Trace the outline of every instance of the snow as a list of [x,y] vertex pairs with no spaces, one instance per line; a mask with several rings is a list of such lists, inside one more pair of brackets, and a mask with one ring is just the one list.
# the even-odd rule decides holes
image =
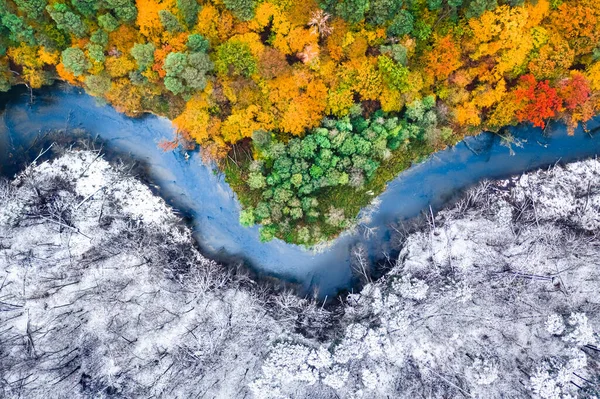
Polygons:
[[487,398],[518,397],[557,398],[598,397],[599,365],[598,351],[600,271],[597,264],[600,254],[600,163],[595,159],[539,171],[497,182],[485,182],[466,193],[461,202],[438,213],[434,228],[427,223],[403,237],[396,263],[379,279],[348,295],[332,310],[288,292],[275,292],[265,285],[203,257],[196,249],[191,234],[164,201],[128,172],[127,164],[110,164],[97,152],[65,150],[62,157],[29,167],[12,182],[0,182],[0,397],[53,398],[57,397],[256,398],[363,398],[464,397]]
[[546,331],[553,335],[561,335],[565,329],[565,325],[562,316],[555,313],[551,313],[548,317],[545,324],[546,328]]
[[573,327],[571,332],[563,338],[566,341],[574,344],[580,346],[588,345],[592,345],[596,343],[596,340],[594,332],[592,328],[588,322],[588,317],[583,313],[572,313],[568,320],[568,324]]
[[206,393],[212,397],[229,398],[250,393],[247,384],[261,372],[254,365],[260,362],[266,345],[279,336],[283,326],[265,311],[261,293],[241,286],[247,282],[244,276],[237,277],[221,266],[203,257],[195,248],[191,234],[165,203],[127,171],[126,165],[111,165],[95,152],[66,150],[62,156],[52,161],[30,166],[12,182],[0,182],[0,343],[1,397],[51,398],[68,397],[156,397],[185,398]]

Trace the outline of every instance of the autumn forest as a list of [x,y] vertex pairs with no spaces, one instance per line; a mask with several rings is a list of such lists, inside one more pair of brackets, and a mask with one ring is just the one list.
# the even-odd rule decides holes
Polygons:
[[244,207],[239,221],[246,226],[261,225],[261,240],[276,238],[309,246],[327,241],[353,225],[360,209],[370,203],[400,171],[433,152],[483,130],[499,131],[506,126],[527,122],[543,129],[550,120],[561,120],[572,133],[600,110],[600,1],[591,0],[213,0],[0,0],[0,90],[6,91],[18,83],[36,89],[60,80],[76,85],[132,117],[149,112],[170,118],[179,132],[174,140],[159,143],[165,150],[201,148],[204,158],[217,162]]

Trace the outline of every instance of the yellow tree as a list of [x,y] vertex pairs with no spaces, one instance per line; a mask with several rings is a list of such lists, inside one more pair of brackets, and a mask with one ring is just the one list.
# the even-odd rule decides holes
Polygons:
[[[531,28],[530,10],[526,7],[519,7],[501,6],[492,11],[487,11],[479,18],[470,19],[468,23],[472,33],[472,39],[468,46],[474,49],[469,56],[475,61],[484,61],[493,60],[488,76],[483,76],[485,81],[496,82],[504,77],[506,73],[519,71],[524,66],[533,47],[533,40]],[[541,4],[546,0],[540,0]]]
[[570,68],[574,61],[575,53],[570,47],[568,42],[557,32],[552,31],[548,33],[547,41],[539,49],[528,64],[528,68],[533,75],[538,79],[556,78],[562,75]]
[[269,130],[273,127],[270,116],[264,112],[257,105],[253,104],[247,107],[247,108],[236,110],[224,120],[221,126],[221,135],[224,141],[231,143],[235,143],[244,138],[252,137],[253,132],[259,130]]
[[148,39],[156,44],[159,44],[161,35],[164,29],[160,21],[159,14],[159,10],[167,10],[172,12],[174,10],[175,2],[174,0],[136,0],[136,4],[138,12],[136,21],[139,28],[140,33]]
[[200,144],[203,144],[210,139],[209,130],[210,113],[211,103],[208,99],[208,95],[204,92],[195,95],[187,101],[183,112],[173,120],[174,125],[182,132]]
[[570,47],[574,50],[576,55],[580,55],[588,53],[597,47],[600,37],[600,3],[596,0],[572,0],[561,5],[556,12],[553,12],[550,19],[550,23],[568,40]]
[[282,76],[269,82],[269,99],[272,103],[275,127],[295,135],[302,135],[305,130],[318,126],[324,115],[325,110],[327,106],[327,88],[320,79],[313,77],[306,71],[298,70],[293,75],[287,76]]

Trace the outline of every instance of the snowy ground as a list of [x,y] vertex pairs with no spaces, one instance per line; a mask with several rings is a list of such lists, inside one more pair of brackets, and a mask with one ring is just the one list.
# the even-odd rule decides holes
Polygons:
[[[126,165],[112,167],[96,152],[68,151],[55,161],[30,167],[12,182],[0,184],[0,398],[148,397],[186,398],[198,396],[232,398],[247,395],[247,386],[260,370],[257,366],[272,341],[286,329],[293,329],[297,313],[288,316],[282,307],[271,305],[273,312],[266,312],[269,300],[244,277],[234,275],[199,254],[194,248],[190,233],[160,198],[154,196],[147,187],[128,175]],[[291,298],[288,305],[302,307],[307,303]],[[287,320],[275,320],[270,314],[287,315]]]
[[191,235],[166,204],[130,174],[127,165],[110,165],[96,152],[72,150],[51,162],[31,166],[13,181],[0,183],[0,397],[15,398],[148,398],[280,398],[364,398],[539,397],[543,398],[600,397],[599,301],[600,285],[600,162],[592,160],[473,188],[458,205],[443,211],[420,230],[402,235],[402,251],[396,265],[383,279],[367,284],[361,292],[347,297],[334,313],[289,294],[276,293],[203,257],[194,247]]

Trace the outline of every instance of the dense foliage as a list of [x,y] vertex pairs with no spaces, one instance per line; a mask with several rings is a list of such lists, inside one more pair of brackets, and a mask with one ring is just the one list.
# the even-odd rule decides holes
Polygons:
[[[563,119],[571,129],[590,118],[600,107],[600,4],[595,0],[331,0],[313,1],[267,0],[0,0],[0,90],[7,90],[12,84],[24,83],[35,89],[58,78],[86,88],[92,95],[101,96],[122,111],[134,116],[149,111],[172,118],[183,137],[201,144],[207,155],[220,160],[231,159],[243,168],[252,164],[238,158],[231,146],[249,141],[257,131],[271,132],[274,141],[287,145],[293,137],[309,137],[315,128],[328,128],[321,124],[324,118],[340,120],[361,113],[365,119],[374,120],[372,113],[379,109],[392,118],[406,119],[407,105],[431,97],[437,123],[452,130],[424,137],[430,150],[452,143],[483,128],[495,130],[510,124],[527,122],[543,128],[550,119]],[[248,185],[238,181],[249,177],[250,171],[225,168],[243,203],[254,208],[259,206]],[[417,156],[407,145],[392,155],[406,161]],[[254,158],[270,168],[268,155],[257,145]],[[311,207],[291,206],[302,210],[304,224]],[[313,191],[309,194],[317,200],[329,190]],[[345,208],[348,218],[356,215],[354,207]],[[345,133],[362,137],[360,128]],[[247,223],[255,209],[243,216]],[[376,155],[368,156],[371,161],[380,162]],[[350,176],[351,169],[337,170]],[[316,170],[321,167],[305,159]],[[264,170],[265,179],[272,172]]]
[[[433,109],[436,100],[431,95],[408,105],[405,119],[400,120],[396,117],[386,117],[379,111],[369,119],[358,116],[339,119],[325,119],[322,127],[314,129],[302,139],[293,138],[285,145],[264,131],[256,131],[253,138],[258,159],[250,164],[246,182],[251,190],[260,192],[260,201],[246,208],[241,214],[241,222],[246,225],[258,223],[265,225],[261,232],[261,239],[269,240],[275,236],[285,237],[289,233],[292,241],[307,244],[317,243],[349,226],[354,215],[346,215],[343,202],[338,209],[334,200],[320,204],[319,199],[323,200],[322,191],[334,187],[347,187],[346,191],[353,192],[357,189],[364,189],[366,183],[372,180],[381,163],[391,157],[393,150],[406,149],[412,140],[422,140],[431,135],[451,135],[451,129],[437,127],[437,117]],[[321,231],[321,226],[326,226],[326,232]]]

